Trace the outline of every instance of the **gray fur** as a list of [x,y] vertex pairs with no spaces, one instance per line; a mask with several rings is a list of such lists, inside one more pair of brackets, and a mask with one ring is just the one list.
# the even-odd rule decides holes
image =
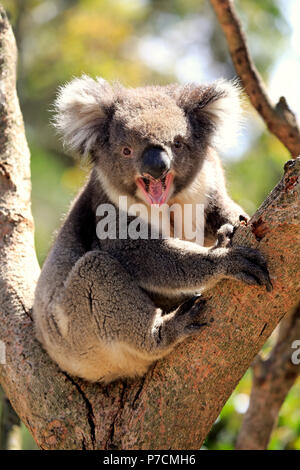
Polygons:
[[[79,153],[92,155],[93,165],[90,179],[75,201],[44,265],[36,291],[34,314],[37,336],[51,356],[63,370],[91,381],[109,382],[121,377],[133,377],[144,373],[152,362],[169,353],[177,343],[200,330],[201,323],[197,309],[190,310],[187,305],[177,306],[196,293],[211,287],[219,280],[226,277],[271,287],[264,258],[257,251],[244,247],[230,247],[228,241],[233,228],[246,213],[227,196],[222,168],[215,148],[225,143],[224,132],[232,140],[239,121],[239,93],[236,86],[227,82],[218,82],[209,86],[175,85],[127,89],[118,84],[110,85],[102,79],[93,80],[85,76],[73,81],[61,89],[56,104],[56,125],[68,146]],[[135,178],[139,174],[143,152],[149,145],[161,147],[169,156],[174,178],[167,203],[203,202],[205,207],[207,245],[218,241],[214,248],[200,246],[195,243],[175,238],[99,240],[96,235],[96,209],[99,204],[113,203],[119,212],[118,195],[127,195],[131,202],[147,203],[137,188]],[[127,158],[121,153],[124,146],[133,149],[133,154]],[[184,144],[178,151],[173,143],[177,138]]]

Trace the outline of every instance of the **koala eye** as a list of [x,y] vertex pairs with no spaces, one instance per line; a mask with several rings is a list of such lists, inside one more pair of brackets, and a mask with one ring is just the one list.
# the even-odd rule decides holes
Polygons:
[[131,148],[129,147],[125,147],[127,146],[123,147],[122,152],[123,155],[127,157],[128,157],[132,156],[132,152],[133,153]]
[[183,146],[183,144],[181,140],[179,139],[175,139],[174,142],[174,144],[173,144],[176,149],[181,149]]

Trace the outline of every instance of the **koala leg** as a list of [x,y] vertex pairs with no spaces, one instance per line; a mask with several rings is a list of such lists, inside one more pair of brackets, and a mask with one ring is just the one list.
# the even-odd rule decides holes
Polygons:
[[196,333],[202,325],[199,321],[199,308],[190,310],[181,306],[175,311],[165,315],[154,304],[145,292],[138,286],[136,282],[114,257],[105,252],[93,251],[87,253],[77,261],[68,276],[63,289],[57,298],[52,300],[45,313],[36,315],[38,336],[51,357],[56,361],[63,370],[91,381],[100,381],[107,383],[120,377],[132,377],[144,374],[151,363],[171,351],[174,345],[186,337]]

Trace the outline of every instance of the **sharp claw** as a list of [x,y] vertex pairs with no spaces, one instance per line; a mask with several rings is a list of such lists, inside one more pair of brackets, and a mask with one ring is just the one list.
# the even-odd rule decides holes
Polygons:
[[187,300],[178,307],[176,315],[178,316],[182,315],[188,311],[193,309],[194,306],[199,304],[198,298],[199,300],[200,295],[195,295]]
[[246,225],[248,224],[248,220],[245,216],[241,215],[240,214],[239,219],[241,225]]
[[264,284],[266,282],[264,282],[255,274],[251,272],[251,275],[255,281],[257,285],[261,285],[260,286]]
[[267,284],[266,285],[266,289],[268,292],[272,292],[273,288],[273,286],[270,280],[269,280]]
[[269,275],[269,272],[266,268],[266,278],[265,283],[267,291],[270,292],[273,290],[273,286]]
[[205,326],[209,326],[209,324],[205,322],[206,323],[193,323],[188,326],[188,330],[198,330],[203,327]]

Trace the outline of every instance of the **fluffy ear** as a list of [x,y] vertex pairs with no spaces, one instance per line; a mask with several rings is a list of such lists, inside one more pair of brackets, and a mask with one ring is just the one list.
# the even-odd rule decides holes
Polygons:
[[209,135],[210,144],[222,150],[223,150],[235,144],[242,119],[241,114],[241,91],[237,83],[224,80],[219,80],[207,86],[188,85],[184,87],[179,97],[179,105],[182,107],[194,126],[200,138]]
[[113,91],[110,85],[106,81],[101,78],[93,79],[85,75],[80,78],[76,78],[64,86],[61,87],[54,105],[56,112],[54,120],[54,124],[63,137],[65,144],[72,150],[78,152],[83,155],[89,154],[101,133],[105,131],[105,127],[113,101]]

